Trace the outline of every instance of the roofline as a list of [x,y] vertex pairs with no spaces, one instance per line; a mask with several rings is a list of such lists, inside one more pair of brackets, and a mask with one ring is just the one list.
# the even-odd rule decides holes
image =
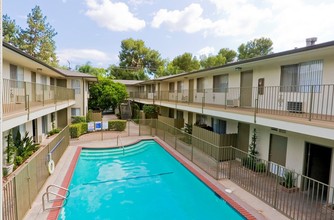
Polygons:
[[234,66],[238,66],[238,65],[250,63],[274,58],[289,55],[300,53],[313,50],[334,46],[334,41],[330,41],[324,43],[312,45],[300,48],[293,49],[276,53],[273,53],[268,55],[256,57],[239,61],[229,63],[219,66],[197,70],[189,72],[179,73],[180,74],[171,75],[162,79],[157,78],[155,79],[147,80],[152,82],[157,81],[161,81],[178,77],[207,71]]
[[56,68],[49,65],[44,62],[41,61],[28,54],[17,48],[6,42],[3,42],[3,46],[21,55],[38,63],[60,74],[61,75],[66,77],[66,75],[65,75],[61,72],[56,69]]

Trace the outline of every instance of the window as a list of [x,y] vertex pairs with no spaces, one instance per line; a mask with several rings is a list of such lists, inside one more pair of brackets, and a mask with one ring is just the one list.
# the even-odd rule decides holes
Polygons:
[[197,92],[204,92],[204,78],[203,77],[201,78],[197,78]]
[[169,92],[172,93],[175,91],[175,83],[174,82],[170,82],[169,85]]
[[71,80],[71,85],[72,89],[75,89],[75,94],[80,94],[80,80]]
[[227,92],[228,90],[228,74],[224,74],[222,75],[217,75],[213,77],[213,92]]
[[177,92],[180,93],[182,92],[183,88],[183,82],[182,81],[178,81],[177,84]]
[[151,93],[152,89],[152,86],[150,85],[146,85],[146,89],[148,93]]
[[81,114],[80,108],[71,108],[71,116],[80,116]]
[[226,134],[226,121],[215,118],[212,118],[211,121],[211,125],[213,129],[213,132],[220,134]]
[[41,77],[41,84],[46,85],[47,85],[47,77],[43,75]]
[[19,67],[15,65],[10,64],[10,71],[11,87],[18,88],[23,88],[24,84],[23,82],[24,78],[23,68]]
[[323,60],[316,60],[318,61],[313,61],[297,64],[282,66],[281,69],[281,76],[280,87],[281,85],[280,92],[310,92],[312,87],[310,86],[315,86],[313,91],[318,93],[320,89],[319,85],[322,83],[323,67]]
[[50,80],[50,85],[53,85],[51,86],[55,85],[55,79],[51,77]]

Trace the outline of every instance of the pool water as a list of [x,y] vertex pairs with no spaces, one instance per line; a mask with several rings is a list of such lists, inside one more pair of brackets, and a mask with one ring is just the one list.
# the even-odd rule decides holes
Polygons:
[[226,219],[230,220],[245,219],[243,217],[195,176],[176,160],[156,142],[152,140],[145,140],[128,147],[113,149],[83,149],[78,160],[69,188],[70,195],[66,204],[62,209],[58,219],[66,220],[89,219],[117,219],[122,220],[127,219],[144,220],[157,219],[165,220],[174,219],[190,220],[217,219]]

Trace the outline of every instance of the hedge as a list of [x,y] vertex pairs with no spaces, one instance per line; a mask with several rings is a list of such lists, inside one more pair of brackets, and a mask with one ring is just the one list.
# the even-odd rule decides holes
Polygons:
[[74,124],[86,122],[86,117],[84,116],[72,116],[72,124]]
[[81,135],[85,133],[87,133],[88,127],[88,123],[84,122],[81,123],[73,124],[70,125],[70,132],[71,138],[77,138]]
[[124,131],[126,127],[126,122],[128,121],[124,120],[111,120],[113,121],[108,121],[108,130],[119,131]]

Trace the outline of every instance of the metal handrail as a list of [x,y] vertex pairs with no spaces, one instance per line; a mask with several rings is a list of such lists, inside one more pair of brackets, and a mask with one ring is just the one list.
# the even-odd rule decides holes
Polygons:
[[125,150],[124,145],[122,143],[120,137],[120,135],[118,135],[117,138],[117,147],[119,147],[119,141],[120,139],[122,150],[123,150],[123,154],[124,156]]
[[[62,205],[60,206],[53,206],[49,208],[46,208],[45,205],[45,196],[47,196],[47,202],[52,203],[50,202],[61,201],[59,200],[64,201],[66,202],[68,197],[69,197],[70,193],[69,189],[68,189],[64,187],[53,184],[51,184],[46,188],[46,192],[43,194],[42,199],[43,211],[48,210],[61,208],[67,203],[62,203]],[[66,194],[65,195],[61,195],[61,194],[50,191],[49,191],[51,187],[54,187],[58,189],[65,190],[66,192]],[[49,194],[56,196],[56,198],[54,199],[50,199]]]

